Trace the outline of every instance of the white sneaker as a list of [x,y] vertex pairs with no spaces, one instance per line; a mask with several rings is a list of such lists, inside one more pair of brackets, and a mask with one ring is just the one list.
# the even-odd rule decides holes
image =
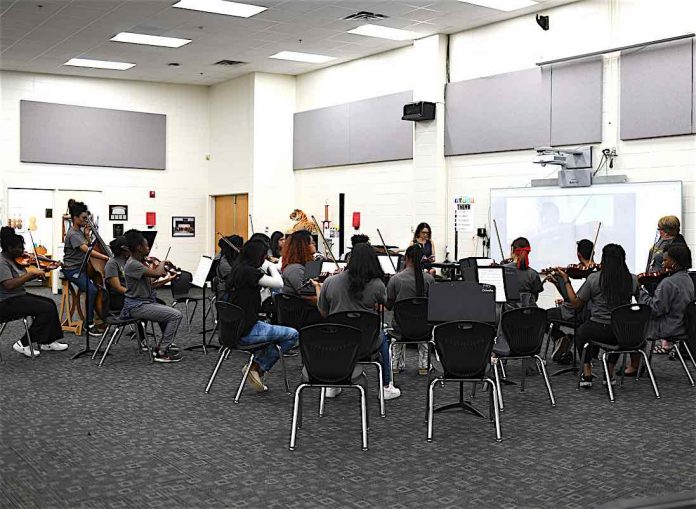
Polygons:
[[390,383],[388,386],[384,386],[383,391],[384,389],[384,398],[385,400],[389,400],[394,399],[400,397],[401,394],[400,389],[396,388],[393,384],[394,383]]
[[342,393],[342,388],[338,387],[330,387],[326,389],[326,397],[329,398],[334,398],[338,396],[338,395]]
[[[21,353],[28,357],[32,357],[31,350],[31,346],[26,346],[26,347],[21,344],[21,341],[17,341],[17,342],[13,344],[13,348],[16,352]],[[40,351],[36,350],[34,350],[34,356],[38,356],[40,355]]]
[[41,344],[39,348],[43,351],[62,351],[67,349],[68,348],[68,344],[60,343],[57,341],[55,341],[49,344]]

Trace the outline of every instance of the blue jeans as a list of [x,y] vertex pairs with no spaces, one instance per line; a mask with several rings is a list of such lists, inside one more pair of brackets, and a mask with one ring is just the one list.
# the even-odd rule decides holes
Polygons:
[[392,372],[390,352],[390,344],[388,339],[385,333],[381,331],[382,341],[379,353],[380,359],[380,364],[382,368],[382,381],[384,386],[389,385],[392,381]]
[[86,292],[89,300],[87,319],[88,324],[92,324],[94,315],[95,303],[98,293],[98,289],[94,283],[90,280],[85,272],[78,278],[80,272],[79,269],[63,269],[63,272],[65,279],[76,285],[82,292]]
[[[269,324],[265,322],[257,321],[248,334],[240,339],[240,342],[245,345],[251,345],[266,342],[272,342],[280,345],[281,351],[284,353],[296,344],[299,338],[299,334],[296,330],[289,327],[274,325]],[[279,359],[279,354],[276,346],[270,346],[256,355],[255,360],[264,372],[270,371],[272,367]]]

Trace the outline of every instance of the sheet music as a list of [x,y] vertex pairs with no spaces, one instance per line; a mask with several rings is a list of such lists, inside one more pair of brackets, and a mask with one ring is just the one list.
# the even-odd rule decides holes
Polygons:
[[[378,260],[382,269],[385,274],[393,275],[396,273],[395,268],[398,269],[399,261],[399,256],[392,255],[388,257],[387,255],[378,255]],[[389,259],[389,258],[391,258],[391,263]],[[393,266],[391,265],[393,261]]]
[[504,280],[504,271],[502,267],[478,267],[478,283],[488,284],[494,286],[496,290],[496,302],[503,303],[507,301]]
[[192,280],[192,285],[197,286],[195,287],[203,288],[206,283],[207,277],[210,271],[213,261],[211,257],[203,255],[199,261],[199,263],[195,273],[194,274]]
[[489,267],[493,263],[493,259],[489,258],[476,258],[476,263],[478,267]]
[[332,274],[337,271],[337,267],[344,268],[348,264],[345,262],[338,262],[338,266],[337,265],[336,263],[324,261],[322,264],[321,273],[327,273]]

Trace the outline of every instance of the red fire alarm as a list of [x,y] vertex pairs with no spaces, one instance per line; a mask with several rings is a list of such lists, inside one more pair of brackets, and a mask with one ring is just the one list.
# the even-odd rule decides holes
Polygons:
[[148,227],[152,227],[156,226],[156,213],[154,212],[146,212],[146,224]]
[[360,230],[361,218],[360,212],[353,212],[352,223],[352,225],[355,230]]
[[151,198],[155,198],[156,196],[156,195],[155,191],[149,191],[149,197]]

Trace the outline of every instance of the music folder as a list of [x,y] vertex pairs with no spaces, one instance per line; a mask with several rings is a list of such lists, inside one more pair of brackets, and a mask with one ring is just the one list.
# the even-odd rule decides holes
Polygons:
[[430,285],[428,303],[428,322],[445,322],[461,320],[476,321],[490,323],[496,323],[496,313],[495,288],[475,282],[463,281],[449,281],[445,282],[437,282]]

